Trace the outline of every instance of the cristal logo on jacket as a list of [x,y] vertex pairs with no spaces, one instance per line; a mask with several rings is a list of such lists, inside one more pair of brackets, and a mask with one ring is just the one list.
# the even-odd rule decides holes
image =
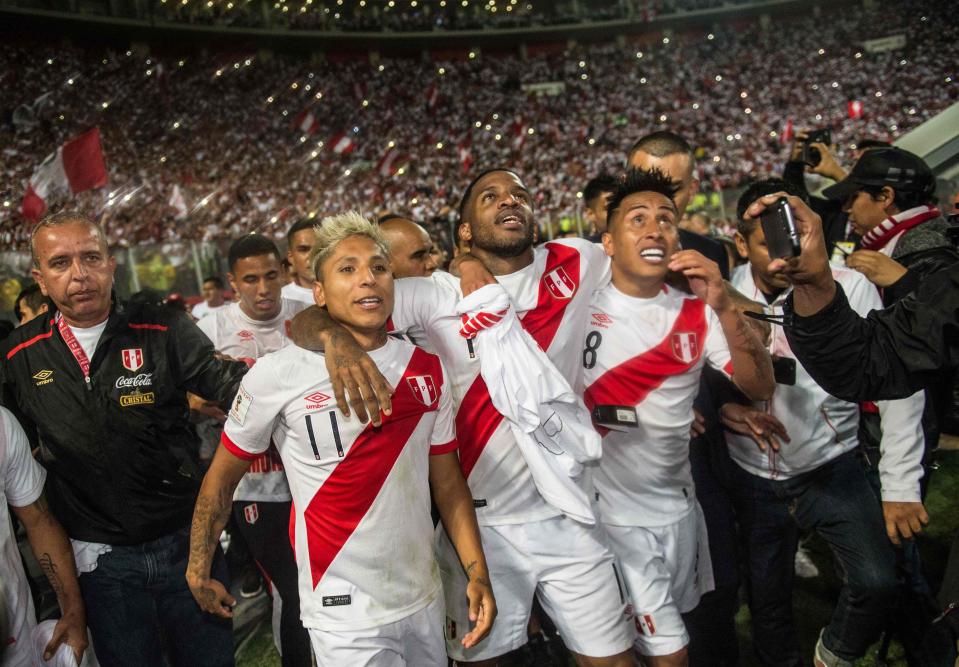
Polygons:
[[132,377],[128,377],[122,376],[117,378],[115,385],[116,389],[150,386],[152,386],[152,373],[142,373]]

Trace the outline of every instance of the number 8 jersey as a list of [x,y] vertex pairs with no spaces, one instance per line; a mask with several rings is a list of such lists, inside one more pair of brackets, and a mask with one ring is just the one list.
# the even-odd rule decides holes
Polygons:
[[603,436],[603,454],[594,475],[602,522],[610,525],[655,527],[676,522],[695,507],[695,494],[688,459],[689,431],[693,417],[693,402],[697,394],[704,360],[729,375],[732,369],[730,354],[721,326],[714,312],[697,298],[666,286],[653,299],[628,296],[611,284],[594,294],[583,350],[585,404],[592,413],[597,406],[615,406],[624,417],[613,430],[598,426]]
[[225,424],[222,444],[239,458],[253,459],[267,449],[272,436],[287,473],[294,504],[290,529],[298,566],[301,614],[305,627],[328,631],[366,629],[398,621],[424,608],[439,594],[439,577],[433,554],[427,457],[456,450],[452,405],[445,372],[437,357],[407,343],[390,338],[385,345],[368,353],[393,388],[392,411],[379,428],[359,422],[352,414],[348,419],[337,409],[323,355],[292,346],[261,358],[244,378]]

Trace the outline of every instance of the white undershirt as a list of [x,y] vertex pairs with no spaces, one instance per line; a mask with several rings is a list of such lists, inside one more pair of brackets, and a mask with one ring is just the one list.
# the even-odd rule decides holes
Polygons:
[[106,327],[108,320],[105,320],[99,324],[86,328],[82,328],[73,326],[69,326],[70,329],[86,355],[88,360],[92,360],[93,354],[100,338]]

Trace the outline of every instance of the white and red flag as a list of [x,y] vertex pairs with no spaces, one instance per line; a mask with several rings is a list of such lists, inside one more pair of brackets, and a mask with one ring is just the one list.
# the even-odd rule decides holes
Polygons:
[[302,133],[312,135],[316,134],[319,128],[319,124],[317,116],[312,110],[306,109],[296,116],[294,120],[294,127]]
[[107,184],[107,173],[101,147],[99,129],[94,128],[66,142],[44,160],[34,172],[30,179],[21,207],[21,213],[29,220],[38,220],[46,210],[50,202],[57,197],[102,187]]
[[356,145],[351,136],[347,133],[341,131],[333,136],[330,140],[328,144],[336,155],[348,155],[356,149]]
[[437,85],[433,82],[427,91],[426,97],[427,103],[427,107],[431,110],[435,108],[439,100],[439,90]]
[[528,130],[527,126],[521,118],[514,123],[512,128],[514,135],[511,142],[511,146],[514,151],[520,150],[526,141]]
[[471,147],[472,142],[471,137],[468,135],[458,143],[458,155],[461,165],[463,173],[468,173],[473,162]]
[[168,205],[174,209],[176,213],[176,219],[183,219],[187,217],[188,213],[188,207],[184,196],[179,186],[180,185],[174,185],[170,200],[169,200]]
[[400,152],[397,148],[393,147],[388,149],[380,159],[377,164],[377,172],[384,177],[388,177],[396,174],[406,158],[402,156]]
[[861,119],[863,116],[864,110],[862,102],[857,100],[847,102],[847,107],[848,117],[851,119]]
[[793,140],[795,135],[793,121],[790,119],[787,121],[780,138],[781,143],[785,144]]

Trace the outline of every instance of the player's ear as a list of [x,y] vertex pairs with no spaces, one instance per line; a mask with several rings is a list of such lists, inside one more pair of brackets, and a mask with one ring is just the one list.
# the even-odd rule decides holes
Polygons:
[[318,306],[322,307],[326,307],[325,292],[323,285],[321,281],[317,279],[314,283],[313,292],[315,302]]
[[468,222],[461,222],[459,228],[459,235],[461,240],[467,242],[472,241],[472,233],[470,225]]
[[234,293],[238,295],[238,289],[234,274],[230,272],[227,273],[227,279]]
[[747,239],[743,236],[741,232],[737,231],[734,235],[734,239],[737,251],[740,257],[744,259],[748,259],[748,244]]

